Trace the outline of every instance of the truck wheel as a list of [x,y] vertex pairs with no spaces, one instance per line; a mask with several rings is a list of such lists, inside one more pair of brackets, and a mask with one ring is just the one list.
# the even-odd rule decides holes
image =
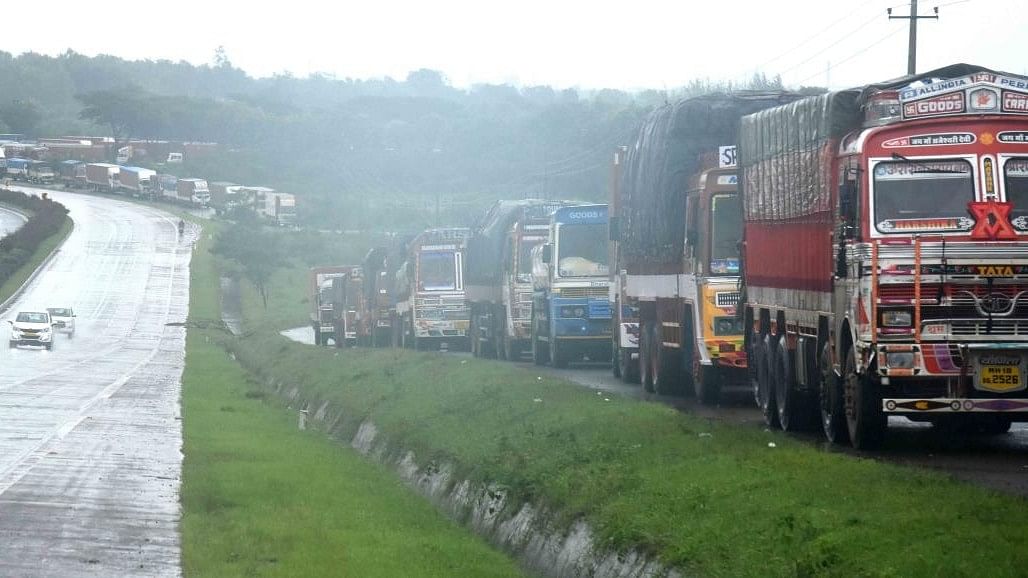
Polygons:
[[551,337],[549,345],[550,347],[550,361],[552,366],[556,368],[567,368],[570,360],[569,352],[570,344],[562,344],[557,340]]
[[501,360],[507,360],[509,359],[508,355],[510,346],[509,341],[505,331],[500,334],[498,338],[497,351],[497,358]]
[[712,406],[717,405],[720,399],[722,376],[720,372],[714,367],[697,363],[693,379],[694,390],[697,401],[704,405]]
[[866,375],[862,376],[857,373],[855,354],[855,347],[850,347],[847,354],[843,378],[844,400],[847,425],[851,444],[855,449],[866,450],[875,449],[883,443],[886,427],[886,417],[882,411],[881,400],[877,385]]
[[639,380],[643,385],[643,390],[649,393],[654,393],[653,384],[653,336],[651,332],[653,328],[649,325],[643,323],[639,323]]
[[848,429],[846,423],[845,409],[843,397],[842,386],[832,367],[830,344],[826,342],[822,348],[820,359],[820,382],[819,401],[822,429],[827,440],[833,444],[840,444],[848,442]]
[[9,348],[13,349],[17,347],[17,342],[15,341],[9,341]]
[[322,336],[320,331],[317,326],[312,326],[314,337],[314,345],[322,345]]
[[768,333],[763,339],[757,350],[757,383],[756,394],[757,404],[761,411],[766,425],[771,428],[778,427],[778,418],[777,407],[774,392],[774,384],[771,379],[771,373],[772,361],[775,357],[774,342]]
[[533,336],[532,343],[532,354],[534,365],[543,366],[549,362],[549,349],[547,345]]
[[629,384],[640,384],[640,361],[637,355],[637,359],[633,360],[631,350],[623,348],[619,348],[617,357],[621,370],[621,378],[624,383]]
[[616,342],[611,341],[611,347],[614,348],[614,356],[611,362],[611,373],[614,373],[614,377],[621,377],[621,349]]
[[682,363],[677,351],[671,351],[664,348],[658,337],[654,336],[652,346],[654,353],[654,369],[652,378],[654,390],[661,395],[682,395],[684,392],[682,376]]
[[45,345],[46,350],[48,351],[52,351],[53,349],[53,342],[51,341]]
[[504,359],[508,361],[515,362],[520,361],[522,356],[522,343],[519,341],[508,336],[505,336],[503,343]]
[[779,423],[782,430],[791,432],[804,431],[810,428],[810,417],[811,413],[807,399],[798,389],[793,376],[793,361],[787,346],[786,336],[781,336],[778,341],[771,366],[771,376],[775,389],[775,398]]

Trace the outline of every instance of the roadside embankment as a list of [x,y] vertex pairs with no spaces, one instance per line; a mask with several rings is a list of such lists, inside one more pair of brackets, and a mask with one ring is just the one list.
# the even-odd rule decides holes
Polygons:
[[[239,360],[256,374],[265,388],[296,410],[308,410],[312,425],[388,464],[464,523],[487,530],[485,534],[524,558],[538,555],[538,536],[561,535],[560,549],[588,533],[593,565],[616,553],[638,565],[646,563],[645,555],[690,574],[748,576],[843,575],[979,575],[986,567],[991,576],[1019,576],[1028,558],[1022,547],[1026,501],[981,490],[936,474],[830,453],[770,432],[718,424],[659,405],[600,395],[558,380],[496,362],[397,350],[335,350],[297,345],[276,334],[256,334],[230,343]],[[531,517],[530,531],[524,529],[524,517]]]
[[7,206],[13,207],[27,215],[27,220],[20,228],[0,239],[0,312],[4,309],[9,300],[16,295],[35,272],[54,252],[63,242],[72,231],[73,225],[66,208],[58,203],[22,193],[8,190],[0,190],[0,202]]
[[393,474],[314,432],[298,429],[297,414],[268,401],[268,396],[219,344],[228,335],[217,328],[219,268],[208,250],[218,223],[204,223],[207,229],[201,237],[191,265],[190,316],[183,387],[184,457],[182,495],[183,572],[188,576],[379,576],[384,577],[519,576],[514,563],[479,539],[440,515],[431,505],[407,489]]

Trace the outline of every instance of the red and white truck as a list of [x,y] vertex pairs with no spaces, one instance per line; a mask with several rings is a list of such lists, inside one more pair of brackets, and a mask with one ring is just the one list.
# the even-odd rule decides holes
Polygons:
[[959,430],[1005,433],[1012,422],[1028,419],[1028,78],[961,64],[878,84],[811,97],[742,118],[738,150],[744,206],[743,301],[746,342],[756,397],[768,424],[791,430],[820,424],[829,440],[869,449],[883,442],[889,416],[901,416]]

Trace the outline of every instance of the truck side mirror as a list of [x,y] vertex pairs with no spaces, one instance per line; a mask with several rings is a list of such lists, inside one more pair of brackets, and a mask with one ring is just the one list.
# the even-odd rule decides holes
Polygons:
[[542,262],[548,264],[552,261],[552,245],[548,243],[543,245],[542,252]]
[[621,239],[620,228],[620,224],[619,217],[615,216],[610,216],[608,221],[609,227],[609,241],[618,241]]
[[840,186],[840,217],[845,230],[844,233],[845,238],[851,238],[855,230],[858,220],[857,209],[857,185],[856,181],[847,179]]
[[688,246],[695,248],[697,244],[698,240],[698,236],[695,230],[691,229],[686,232],[686,241]]

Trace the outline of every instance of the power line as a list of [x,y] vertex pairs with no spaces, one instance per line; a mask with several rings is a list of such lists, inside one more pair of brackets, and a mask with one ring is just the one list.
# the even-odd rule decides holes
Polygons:
[[[856,52],[848,56],[844,59],[833,64],[833,66],[844,64],[864,53],[904,30],[901,28],[897,28]],[[798,81],[798,84],[802,84],[808,80],[820,75],[823,72],[819,71],[811,75]]]
[[783,57],[788,55],[805,46],[815,39],[869,5],[874,0],[865,0],[862,4],[858,5],[855,9],[847,13],[841,17],[835,20],[817,32],[809,36],[804,40],[781,53],[760,64],[756,70],[760,70]]
[[868,26],[876,21],[880,18],[880,14],[876,14],[862,23],[848,33],[840,37],[830,44],[815,51],[810,56],[796,64],[784,70],[779,71],[778,75],[784,75],[808,63],[816,58],[822,57],[826,51],[836,46],[845,40],[851,37]]

